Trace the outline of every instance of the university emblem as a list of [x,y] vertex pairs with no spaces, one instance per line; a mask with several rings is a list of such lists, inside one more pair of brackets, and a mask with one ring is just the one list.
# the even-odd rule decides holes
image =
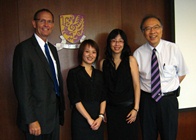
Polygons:
[[81,15],[61,15],[60,18],[60,26],[61,32],[63,36],[66,40],[67,41],[72,44],[80,42],[80,39],[83,37],[84,33],[84,17]]

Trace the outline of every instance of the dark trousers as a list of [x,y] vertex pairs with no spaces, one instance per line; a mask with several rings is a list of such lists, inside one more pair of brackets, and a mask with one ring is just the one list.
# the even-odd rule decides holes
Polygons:
[[177,98],[175,94],[174,95],[162,97],[162,98],[159,102],[155,102],[153,98],[152,100],[150,93],[147,93],[141,92],[140,109],[139,113],[140,117],[140,122],[142,130],[142,136],[143,140],[157,140],[158,136],[158,132],[160,134],[161,140],[176,140],[178,124],[178,102]]

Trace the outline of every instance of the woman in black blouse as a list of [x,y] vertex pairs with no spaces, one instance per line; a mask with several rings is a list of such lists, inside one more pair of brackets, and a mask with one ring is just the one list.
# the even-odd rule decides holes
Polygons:
[[110,32],[107,39],[106,53],[106,58],[102,60],[100,65],[103,72],[105,82],[107,90],[107,105],[106,110],[107,120],[108,140],[137,140],[137,128],[135,122],[139,108],[140,94],[139,73],[137,63],[135,58],[131,55],[129,46],[127,40],[126,34],[122,30],[118,29],[115,29]]
[[72,112],[72,119],[71,123],[72,131],[72,140],[104,140],[103,130],[104,130],[102,121],[104,118],[105,109],[106,105],[104,88],[103,77],[102,72],[98,70],[93,67],[93,63],[98,59],[99,51],[98,45],[94,41],[89,39],[82,42],[78,51],[78,60],[80,65],[70,70],[69,69],[67,80],[68,96],[73,107]]

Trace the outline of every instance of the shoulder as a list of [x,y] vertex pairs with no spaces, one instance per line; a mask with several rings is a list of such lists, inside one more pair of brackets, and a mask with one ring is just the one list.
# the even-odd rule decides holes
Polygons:
[[68,72],[68,76],[75,75],[79,74],[82,69],[83,68],[79,65],[80,66],[77,66],[73,68],[71,68]]
[[99,66],[99,70],[101,70],[102,72],[103,64],[105,59],[102,59],[100,62]]
[[79,65],[75,67],[70,69],[69,72],[77,72],[81,70],[82,68],[83,67]]
[[56,47],[52,44],[49,42],[48,43],[51,48],[55,48],[56,50]]
[[100,62],[100,64],[104,64],[103,63],[105,60],[106,59],[102,59]]
[[142,45],[135,50],[133,54],[134,56],[137,55],[148,52],[148,51],[152,51],[149,49],[149,47],[148,43],[146,43]]
[[71,68],[68,72],[67,77],[67,81],[72,81],[76,79],[77,75],[81,73],[80,70],[81,72],[81,66],[76,66],[78,67]]
[[132,64],[136,64],[137,63],[135,57],[133,56],[129,56],[129,63]]
[[162,42],[163,46],[166,46],[176,48],[178,47],[176,43],[165,40],[161,40],[161,44]]
[[33,46],[32,40],[33,39],[29,38],[23,41],[16,45],[18,46],[15,47],[14,54],[20,54],[21,56],[24,55],[28,56],[30,54],[32,54],[30,53],[34,50],[32,50]]
[[129,56],[129,61],[135,61],[135,57],[133,56]]
[[102,71],[96,68],[93,68],[95,72],[95,73],[100,74],[102,74]]
[[161,43],[166,44],[176,44],[172,42],[167,40],[161,39]]
[[55,52],[57,56],[57,50],[55,46],[49,42],[48,43],[48,44],[50,48],[50,50],[54,53]]
[[19,43],[16,47],[25,47],[26,46],[27,48],[27,45],[32,44],[32,38],[33,37],[29,38]]
[[180,50],[179,46],[175,43],[168,41],[164,40],[160,40],[162,41],[163,48],[164,46],[165,51],[177,53],[181,52],[180,51]]

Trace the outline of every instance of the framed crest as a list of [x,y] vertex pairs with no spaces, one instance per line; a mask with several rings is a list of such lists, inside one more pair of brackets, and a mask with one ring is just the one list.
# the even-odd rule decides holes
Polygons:
[[81,39],[84,34],[84,17],[81,15],[73,15],[69,14],[71,15],[61,15],[60,18],[60,24],[61,32],[63,36],[66,40],[67,41],[71,43],[78,43],[80,39]]

